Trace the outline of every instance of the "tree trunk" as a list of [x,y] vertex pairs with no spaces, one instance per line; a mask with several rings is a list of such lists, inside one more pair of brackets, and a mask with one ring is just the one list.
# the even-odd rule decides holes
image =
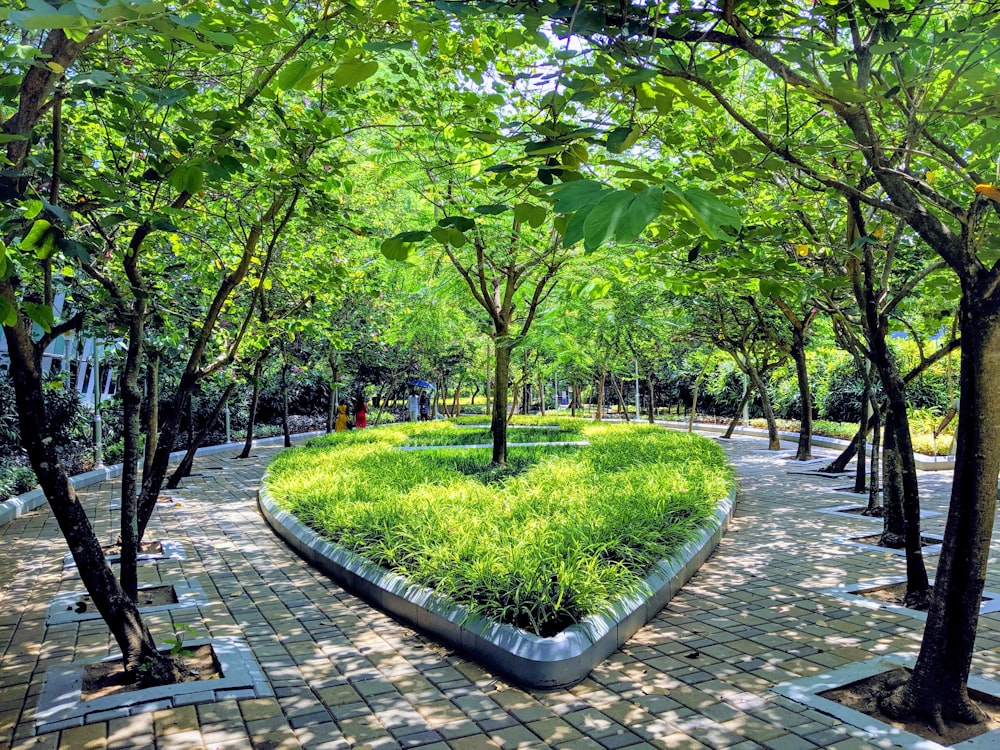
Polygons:
[[[511,348],[504,346],[498,345],[495,351],[494,392],[491,425],[491,432],[493,440],[492,465],[505,465],[507,458],[507,407]],[[503,341],[507,340],[505,331]]]
[[901,550],[905,545],[905,524],[903,516],[903,496],[902,475],[900,451],[897,440],[898,434],[895,424],[896,414],[890,405],[885,412],[885,436],[883,446],[883,531],[878,545]]
[[805,333],[797,327],[793,327],[791,353],[796,366],[796,373],[801,407],[799,436],[795,460],[804,461],[811,459],[812,415],[812,402],[806,356],[805,339]]
[[871,465],[869,473],[868,504],[862,515],[877,517],[883,516],[883,509],[880,495],[881,489],[881,472],[879,468],[879,463],[881,452],[881,435],[882,431],[881,418],[881,411],[877,403],[873,400],[869,402],[872,410],[873,429]]
[[974,647],[997,502],[997,480],[1000,467],[1000,305],[994,288],[981,288],[973,282],[964,282],[960,316],[962,337],[959,414],[955,468],[945,534],[920,651],[910,680],[881,704],[893,717],[921,716],[939,725],[943,719],[973,724],[985,718],[968,696],[967,683]]
[[611,376],[612,386],[613,384],[619,403],[620,407],[625,417],[627,423],[631,422],[627,404],[624,398],[623,391],[618,378],[612,373]]
[[655,413],[654,386],[652,377],[651,375],[647,377],[647,383],[649,398],[649,405],[648,420],[650,424],[654,424],[655,420]]
[[689,417],[688,428],[689,433],[693,432],[693,425],[696,419],[698,395],[700,386],[701,375],[696,379],[692,391],[692,400],[691,409]]
[[773,409],[766,385],[761,375],[756,368],[751,365],[749,369],[749,374],[755,388],[756,388],[761,400],[761,406],[767,423],[768,433],[768,450],[780,450],[780,441]]
[[871,430],[871,420],[866,424],[863,416],[857,432],[851,442],[842,452],[842,453],[829,464],[819,470],[824,473],[839,473],[844,471],[849,463],[858,453],[859,447],[864,445],[867,439],[868,430]]
[[748,382],[734,416],[731,421],[726,431],[723,436],[724,439],[731,439],[736,426],[738,425],[741,419],[743,411],[749,400],[751,393],[749,380]]
[[[853,492],[860,494],[865,492],[867,479],[866,472],[868,467],[867,452],[867,432],[863,439],[856,445],[857,455]],[[873,397],[874,393],[870,377],[866,373],[862,401],[862,422],[872,426],[874,418],[874,410],[870,416],[868,411],[874,408],[875,401]],[[874,422],[873,435],[875,430],[879,428],[878,422]]]
[[183,478],[189,476],[192,468],[194,459],[198,450],[217,421],[236,383],[229,383],[207,419],[193,439],[179,465],[166,483],[167,488],[176,489],[180,484]]
[[604,402],[605,381],[607,376],[607,369],[602,369],[600,378],[598,382],[598,387],[595,412],[595,421],[602,421]]
[[160,396],[159,373],[161,354],[157,351],[153,355],[147,366],[146,409],[146,417],[144,421],[146,438],[145,442],[142,474],[143,480],[148,474],[156,448],[159,429],[159,400]]
[[237,458],[244,459],[249,458],[251,453],[254,434],[254,430],[259,402],[261,387],[261,378],[265,360],[268,354],[267,349],[259,354],[255,362],[252,378],[253,382],[251,400],[249,407],[248,421],[245,440],[243,449]]
[[451,413],[452,418],[460,416],[460,397],[462,381],[461,375],[459,375],[455,387]]
[[544,383],[543,378],[540,373],[538,377],[539,397],[540,404],[539,411],[539,415],[544,417],[546,415],[545,408]]
[[119,572],[122,589],[132,601],[137,601],[137,559],[139,541],[137,470],[141,438],[142,391],[139,381],[141,369],[146,304],[144,299],[137,297],[129,324],[128,347],[122,374],[123,430],[124,447],[122,460],[120,534],[121,555]]
[[125,668],[130,675],[144,684],[166,684],[178,681],[182,676],[182,671],[167,654],[160,653],[135,604],[120,586],[106,561],[100,543],[58,456],[55,441],[46,434],[48,422],[44,407],[40,354],[30,340],[30,323],[21,319],[15,327],[4,327],[10,359],[10,374],[14,386],[22,444],[27,452],[32,467],[71,552],[82,581],[122,652]]
[[289,405],[287,375],[288,369],[287,354],[284,342],[282,342],[281,354],[282,358],[280,376],[280,386],[282,401],[283,446],[287,448],[292,446],[289,419]]

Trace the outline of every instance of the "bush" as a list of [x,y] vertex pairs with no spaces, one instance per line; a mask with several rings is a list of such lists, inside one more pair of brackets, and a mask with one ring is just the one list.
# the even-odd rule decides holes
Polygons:
[[0,464],[0,501],[16,496],[28,491],[37,485],[37,480],[33,471],[28,467],[13,463]]
[[581,617],[604,610],[617,597],[642,590],[642,578],[652,565],[685,543],[733,486],[732,472],[721,449],[711,440],[648,426],[578,424],[591,445],[512,447],[507,466],[491,466],[489,449],[396,450],[411,438],[455,430],[449,423],[437,422],[332,434],[280,454],[269,467],[268,486],[282,506],[338,544],[489,617],[548,637]]

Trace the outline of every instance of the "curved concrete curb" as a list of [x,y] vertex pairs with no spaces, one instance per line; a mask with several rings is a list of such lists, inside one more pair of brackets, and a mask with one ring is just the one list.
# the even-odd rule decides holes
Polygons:
[[470,614],[467,609],[326,540],[279,507],[264,486],[259,493],[259,506],[267,522],[298,554],[353,593],[522,685],[551,689],[570,686],[584,679],[592,669],[624,644],[643,625],[656,615],[707,559],[722,538],[735,509],[735,491],[719,503],[709,525],[668,560],[660,560],[645,580],[648,596],[624,597],[614,602],[608,614],[588,617],[551,638],[544,638]]
[[[41,489],[36,489],[0,502],[0,527],[26,513],[36,509],[48,501]],[[122,472],[122,463],[79,474],[70,479],[75,490],[120,476]],[[198,456],[240,448],[245,444],[241,441],[200,448],[197,452]],[[283,441],[283,435],[252,441],[252,446],[267,445]],[[293,438],[307,438],[325,434],[323,431],[296,434]],[[170,455],[171,460],[178,460],[184,456],[187,451],[176,451]]]

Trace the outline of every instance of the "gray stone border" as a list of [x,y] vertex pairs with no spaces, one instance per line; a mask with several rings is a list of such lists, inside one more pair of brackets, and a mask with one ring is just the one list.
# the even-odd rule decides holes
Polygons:
[[[0,527],[27,513],[36,509],[48,501],[40,488],[0,502]],[[116,464],[72,477],[70,481],[76,490],[122,475],[122,464]],[[243,441],[200,448],[197,452],[198,456],[240,448],[244,445]],[[283,436],[278,436],[252,441],[252,446],[260,446],[283,442]],[[324,435],[323,431],[296,434],[294,438],[306,438]],[[180,460],[187,451],[178,451],[171,454],[170,460]]]
[[[842,584],[832,588],[825,589],[820,593],[870,609],[876,609],[898,613],[922,621],[926,621],[928,613],[902,606],[876,600],[855,592],[859,589],[868,589],[900,583],[907,580],[906,575],[897,575],[857,581],[852,583]],[[1000,593],[983,590],[979,613],[982,615],[1000,612]],[[935,578],[930,578],[929,583],[933,586]]]
[[[863,662],[853,663],[830,672],[799,680],[782,683],[774,687],[773,691],[789,699],[839,719],[849,725],[860,729],[868,735],[865,739],[875,744],[885,741],[908,750],[995,750],[1000,744],[1000,730],[994,730],[948,747],[897,728],[818,695],[818,693],[838,688],[902,666],[912,668],[916,656],[892,654],[873,658]],[[1000,683],[970,675],[968,682],[969,688],[1000,699]]]
[[[158,541],[162,549],[162,553],[145,553],[137,555],[137,563],[156,562],[167,559],[176,560],[187,560],[186,554],[179,542],[167,539],[153,540]],[[64,570],[71,570],[77,568],[76,563],[72,556],[72,552],[67,552],[64,556]],[[105,555],[106,560],[110,565],[120,562],[121,554]]]
[[478,661],[515,682],[535,688],[553,689],[573,685],[584,679],[596,665],[620,648],[639,628],[656,615],[701,566],[720,542],[736,507],[735,491],[719,502],[711,521],[671,559],[660,561],[644,581],[650,595],[624,597],[611,604],[609,613],[588,617],[551,638],[542,638],[505,624],[501,624],[470,614],[468,610],[424,587],[418,586],[322,538],[278,505],[263,485],[259,493],[259,506],[265,518],[278,535],[302,557],[355,594]]
[[47,671],[35,714],[35,734],[84,725],[90,723],[192,704],[231,699],[274,697],[274,692],[249,647],[240,638],[214,638],[188,641],[185,645],[192,647],[211,644],[223,676],[218,679],[159,686],[86,701],[80,700],[85,665],[118,659],[120,655],[74,662],[68,665],[53,667]]
[[[842,517],[856,518],[870,522],[875,521],[883,524],[884,519],[879,517],[869,516],[845,512],[849,510],[866,507],[866,504],[856,503],[846,505],[842,505],[826,508],[816,509],[815,512],[823,514],[830,514]],[[920,514],[920,518],[929,518],[944,515],[939,511],[921,510]],[[839,492],[836,489],[831,491]],[[879,548],[880,550],[885,548]]]
[[[836,542],[845,545],[859,547],[868,550],[898,556],[905,557],[906,553],[905,549],[895,549],[857,541],[855,539],[867,536],[872,536],[873,534],[867,533],[860,535],[856,534],[852,537],[846,537],[836,540]],[[924,539],[937,541],[940,543],[927,545],[922,547],[921,551],[923,555],[934,554],[940,554],[944,537],[938,534],[921,532],[921,537]]]
[[[197,580],[180,579],[172,582],[168,581],[158,584],[147,584],[139,587],[140,594],[145,589],[172,585],[177,602],[172,604],[139,607],[139,611],[143,615],[172,611],[201,606],[207,606],[209,602],[202,586]],[[58,593],[51,601],[46,615],[45,626],[49,626],[96,620],[101,619],[101,614],[93,607],[82,613],[76,612],[75,605],[81,597],[87,595],[85,591]]]

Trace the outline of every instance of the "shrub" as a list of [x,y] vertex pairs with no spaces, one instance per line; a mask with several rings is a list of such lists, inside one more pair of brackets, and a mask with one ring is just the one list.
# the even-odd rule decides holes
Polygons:
[[0,501],[19,495],[30,490],[38,483],[34,473],[29,467],[11,463],[0,464]]
[[396,450],[399,445],[416,436],[455,429],[445,423],[419,423],[323,436],[279,455],[269,468],[267,483],[279,504],[335,542],[422,585],[428,586],[483,615],[546,636],[587,615],[599,612],[624,593],[641,591],[642,579],[652,565],[686,542],[733,486],[733,476],[720,447],[711,440],[648,426],[583,424],[581,428],[591,447],[512,447],[507,467],[490,466],[488,449]]

